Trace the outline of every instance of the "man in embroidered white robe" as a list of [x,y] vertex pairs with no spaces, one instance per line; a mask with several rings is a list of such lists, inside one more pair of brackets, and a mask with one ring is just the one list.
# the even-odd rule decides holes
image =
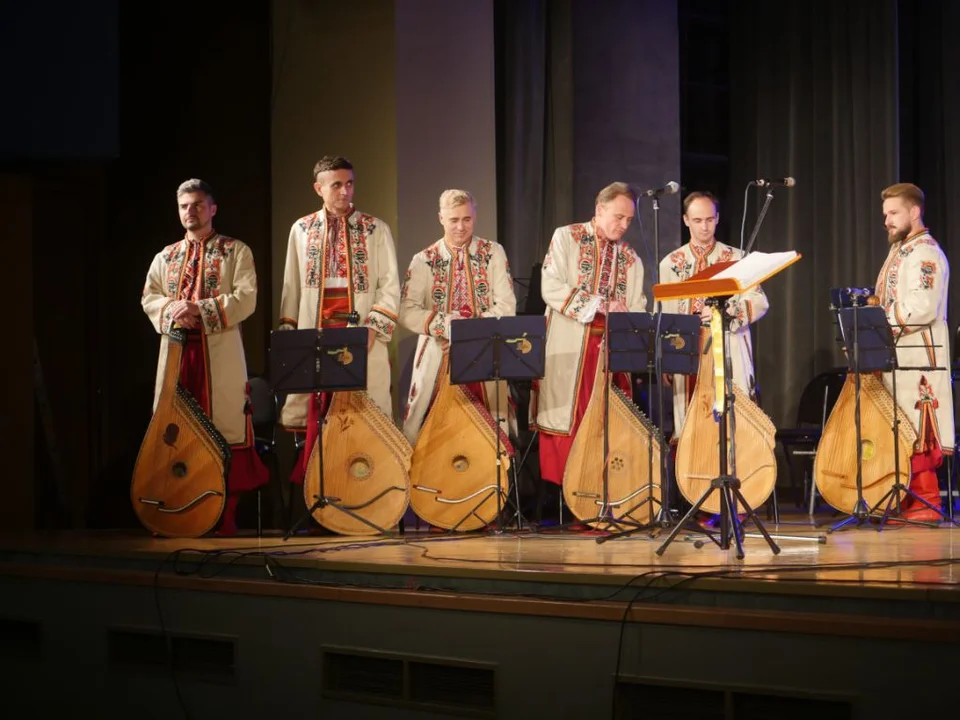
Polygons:
[[[910,419],[918,435],[917,447],[910,459],[911,478],[910,489],[920,497],[921,502],[908,495],[901,505],[903,518],[917,521],[937,521],[942,518],[935,508],[941,507],[936,469],[942,464],[943,455],[953,453],[955,438],[953,399],[950,371],[950,335],[947,320],[949,265],[943,251],[923,224],[924,196],[919,187],[901,182],[882,191],[884,219],[890,245],[888,256],[879,274],[875,290],[898,342],[897,353],[898,366],[906,369],[896,371],[897,403]],[[892,392],[892,375],[886,372],[883,377],[885,386]],[[934,370],[908,368],[940,368]]]
[[142,297],[143,310],[161,338],[154,401],[156,409],[168,354],[170,330],[176,326],[188,330],[180,365],[180,384],[189,391],[231,447],[230,471],[227,480],[227,499],[218,532],[227,535],[235,533],[238,493],[255,488],[269,481],[269,475],[254,448],[251,416],[248,401],[248,379],[240,324],[254,313],[257,300],[257,281],[253,255],[249,247],[241,241],[219,234],[212,227],[217,208],[211,188],[201,180],[193,179],[182,183],[177,192],[179,215],[186,233],[183,239],[167,247],[155,256],[147,275]]
[[[681,282],[719,262],[737,261],[744,255],[740,250],[717,241],[715,235],[719,217],[718,203],[712,194],[698,191],[689,194],[683,202],[683,220],[690,232],[690,241],[665,257],[660,263],[660,284]],[[726,311],[730,318],[729,352],[734,383],[753,397],[755,384],[750,324],[763,317],[768,309],[768,299],[758,286],[740,295],[735,296],[726,303]],[[678,439],[697,380],[696,376],[663,375],[664,384],[673,387],[673,442]],[[662,301],[662,311],[668,314],[700,314],[705,324],[709,321],[710,309],[703,298]]]
[[[451,322],[462,318],[514,316],[516,312],[516,299],[505,251],[498,243],[473,236],[477,204],[470,193],[459,190],[447,190],[440,197],[439,220],[444,229],[444,236],[413,257],[407,271],[401,296],[399,322],[410,331],[419,334],[403,421],[403,432],[411,444],[415,443],[438,386],[440,365],[449,345]],[[470,390],[484,402],[494,417],[498,408],[504,433],[509,433],[511,410],[506,382],[476,383]]]
[[[314,168],[314,189],[323,201],[323,209],[295,221],[290,230],[281,299],[280,329],[295,329],[346,326],[345,316],[354,311],[359,315],[361,325],[368,328],[367,393],[386,416],[393,419],[390,364],[387,347],[396,326],[400,289],[395,246],[391,231],[384,221],[356,210],[353,205],[354,185],[353,167],[345,158],[325,155]],[[290,479],[301,481],[317,432],[317,420],[326,410],[329,398],[326,393],[289,395],[281,412],[281,424],[289,429],[306,433],[305,450]]]
[[[626,183],[612,183],[597,195],[594,218],[590,222],[558,228],[554,234],[541,271],[541,293],[546,305],[547,327],[545,376],[539,383],[536,400],[536,425],[540,432],[540,466],[543,479],[561,486],[568,456],[576,433],[593,391],[604,326],[604,315],[609,312],[643,312],[648,308],[643,291],[643,266],[634,250],[622,238],[635,216],[636,195]],[[615,381],[629,393],[629,378],[616,376]]]

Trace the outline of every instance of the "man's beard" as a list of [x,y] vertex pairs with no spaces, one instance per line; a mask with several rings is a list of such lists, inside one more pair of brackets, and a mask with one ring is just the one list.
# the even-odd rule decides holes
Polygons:
[[899,229],[892,233],[888,233],[888,241],[890,245],[896,244],[904,240],[908,237],[909,233],[909,228],[905,228],[903,229]]

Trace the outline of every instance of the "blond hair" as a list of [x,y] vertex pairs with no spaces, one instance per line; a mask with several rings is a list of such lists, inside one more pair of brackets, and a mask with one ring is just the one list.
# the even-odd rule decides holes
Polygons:
[[441,210],[446,207],[450,208],[469,203],[475,210],[477,205],[475,199],[471,193],[465,190],[455,189],[447,189],[440,195],[439,202],[439,207]]
[[900,198],[909,205],[913,205],[919,207],[922,215],[925,204],[925,199],[923,191],[917,186],[911,183],[897,183],[884,189],[881,194],[881,199]]

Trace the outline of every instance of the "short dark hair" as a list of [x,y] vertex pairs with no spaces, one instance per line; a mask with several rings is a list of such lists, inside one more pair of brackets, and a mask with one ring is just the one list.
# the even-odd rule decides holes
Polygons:
[[683,214],[686,215],[691,204],[698,199],[707,199],[712,202],[717,213],[719,212],[719,201],[710,191],[695,191],[690,193],[684,198],[683,205]]
[[200,179],[192,178],[181,183],[178,188],[176,194],[177,198],[186,193],[202,193],[206,195],[210,203],[215,204],[215,200],[212,188],[208,183]]
[[345,158],[341,156],[327,155],[321,158],[315,165],[313,171],[313,178],[315,182],[317,177],[322,172],[338,170],[353,170],[353,165]]

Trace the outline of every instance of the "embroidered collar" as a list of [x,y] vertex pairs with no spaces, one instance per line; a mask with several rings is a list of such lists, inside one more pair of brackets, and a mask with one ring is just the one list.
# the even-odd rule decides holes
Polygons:
[[713,251],[716,246],[716,240],[712,239],[708,245],[704,246],[698,244],[692,241],[690,243],[690,248],[694,255],[699,257],[708,256]]
[[336,218],[342,220],[346,220],[348,224],[356,226],[358,219],[358,214],[355,206],[351,204],[350,209],[345,215],[337,216],[327,212],[326,208],[322,208],[321,212],[322,216],[322,220],[325,224],[328,218]]
[[198,240],[194,240],[190,238],[185,234],[183,239],[188,243],[196,243],[201,245],[205,245],[210,239],[214,237],[218,234],[216,230],[211,230],[211,232]]
[[469,251],[473,244],[476,237],[472,236],[469,241],[458,247],[448,244],[445,238],[441,238],[441,245],[446,248],[447,252],[451,255],[456,254],[459,250]]

